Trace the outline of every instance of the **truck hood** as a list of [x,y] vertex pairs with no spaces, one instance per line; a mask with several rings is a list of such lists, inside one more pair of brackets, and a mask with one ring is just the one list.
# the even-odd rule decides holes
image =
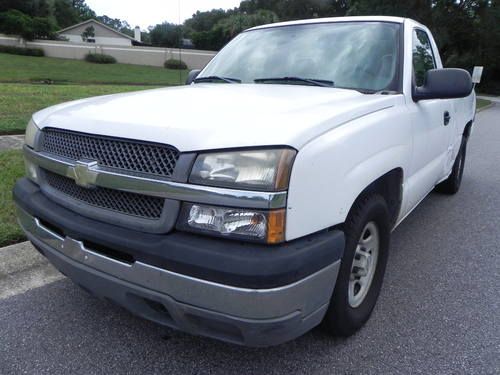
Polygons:
[[182,152],[226,148],[279,145],[287,145],[299,149],[316,137],[336,127],[358,118],[393,106],[398,98],[393,95],[367,95],[351,90],[310,86],[258,84],[226,84],[209,83],[158,89],[97,97],[65,103],[48,108],[36,113],[32,118],[39,127],[52,127],[89,133],[156,142],[173,145]]

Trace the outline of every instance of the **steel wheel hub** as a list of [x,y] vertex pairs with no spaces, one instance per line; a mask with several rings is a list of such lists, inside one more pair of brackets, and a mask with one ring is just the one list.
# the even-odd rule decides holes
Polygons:
[[365,225],[357,245],[352,263],[348,289],[348,301],[350,306],[354,308],[358,307],[364,300],[370,288],[376,270],[379,250],[379,232],[375,222],[370,222]]

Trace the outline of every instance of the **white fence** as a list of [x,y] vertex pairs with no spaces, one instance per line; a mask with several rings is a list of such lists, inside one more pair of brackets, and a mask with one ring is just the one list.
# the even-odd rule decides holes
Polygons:
[[26,41],[20,38],[6,36],[0,34],[0,45],[14,46],[32,48],[39,48],[44,50],[46,56],[61,58],[82,60],[87,53],[101,53],[113,56],[120,63],[138,65],[163,66],[165,60],[172,58],[178,59],[181,51],[181,58],[187,65],[189,69],[201,69],[211,60],[216,53],[212,51],[192,50],[183,50],[166,48],[148,47],[135,47],[100,45],[93,45],[86,43],[74,43],[59,41],[44,40]]

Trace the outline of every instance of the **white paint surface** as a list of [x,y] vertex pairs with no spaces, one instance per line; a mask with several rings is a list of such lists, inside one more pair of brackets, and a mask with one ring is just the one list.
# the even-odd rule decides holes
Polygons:
[[[42,128],[48,126],[105,135],[171,144],[181,151],[198,151],[231,148],[287,145],[298,150],[291,177],[288,200],[286,239],[291,240],[344,222],[350,208],[361,192],[374,181],[393,169],[400,168],[403,172],[403,199],[400,218],[404,217],[438,183],[448,176],[459,149],[464,127],[475,115],[475,93],[463,99],[422,101],[417,103],[412,100],[412,28],[428,29],[414,21],[397,18],[377,17],[360,17],[356,20],[378,20],[404,23],[405,30],[403,80],[403,93],[390,95],[375,94],[367,95],[353,90],[308,86],[253,84],[221,84],[211,83],[106,96],[66,103],[43,110],[34,115],[34,121]],[[448,126],[443,125],[443,111],[449,111],[452,120]],[[432,42],[438,68],[442,67],[436,44]],[[338,22],[346,18],[315,20],[310,22]]]

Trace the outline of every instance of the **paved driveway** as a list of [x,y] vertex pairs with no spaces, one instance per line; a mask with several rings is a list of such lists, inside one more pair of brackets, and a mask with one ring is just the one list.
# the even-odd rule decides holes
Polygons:
[[230,345],[173,331],[135,317],[105,301],[95,299],[65,279],[0,300],[0,374],[23,373],[43,374],[70,373],[103,373],[238,374],[320,374],[347,373],[500,374],[500,205],[500,104],[478,114],[476,130],[471,139],[462,190],[452,197],[432,193],[395,232],[384,287],[371,320],[357,335],[348,339],[332,339],[317,329],[294,341],[274,348],[252,349]]

